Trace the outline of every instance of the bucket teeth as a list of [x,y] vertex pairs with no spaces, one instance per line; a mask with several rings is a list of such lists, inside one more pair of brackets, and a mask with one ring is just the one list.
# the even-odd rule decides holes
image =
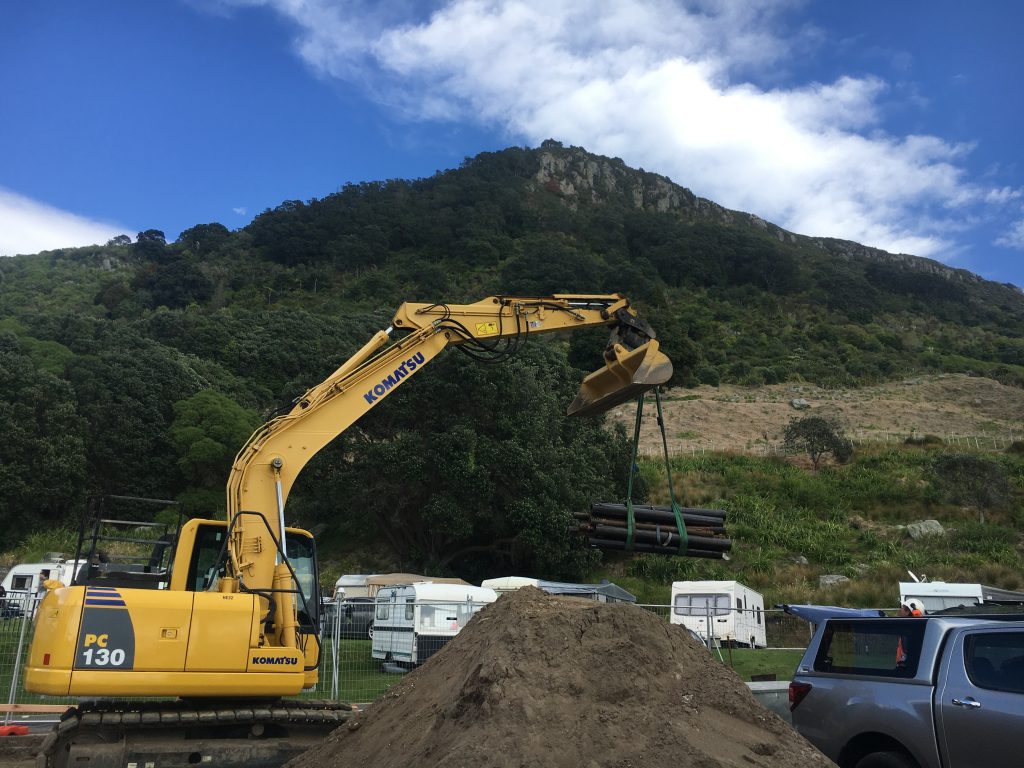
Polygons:
[[620,344],[614,344],[606,355],[606,365],[585,378],[577,396],[566,412],[571,416],[579,416],[600,414],[655,387],[666,383],[671,377],[673,370],[671,361],[659,349],[657,341],[653,339],[630,351]]

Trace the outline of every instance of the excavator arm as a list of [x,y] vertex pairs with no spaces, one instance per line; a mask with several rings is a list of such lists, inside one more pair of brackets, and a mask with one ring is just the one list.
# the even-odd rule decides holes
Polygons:
[[563,295],[537,298],[491,297],[469,305],[404,303],[397,309],[389,329],[380,331],[336,371],[295,401],[289,412],[272,419],[255,432],[236,457],[227,486],[229,575],[220,585],[220,592],[256,592],[274,601],[266,641],[271,645],[296,648],[295,601],[291,575],[280,553],[285,551],[284,506],[298,474],[315,454],[435,358],[450,344],[479,359],[495,359],[513,353],[530,335],[605,325],[613,330],[604,354],[605,366],[587,377],[568,412],[573,415],[597,414],[667,381],[673,372],[670,360],[661,352],[649,326],[638,318],[623,295]]

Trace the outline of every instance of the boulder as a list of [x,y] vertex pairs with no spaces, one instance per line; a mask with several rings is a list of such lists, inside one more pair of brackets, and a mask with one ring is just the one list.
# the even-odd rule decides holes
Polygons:
[[826,588],[851,581],[850,579],[843,575],[819,575],[819,588]]
[[906,530],[910,537],[915,540],[925,538],[931,536],[941,536],[945,535],[945,531],[942,525],[936,520],[925,520],[906,525]]

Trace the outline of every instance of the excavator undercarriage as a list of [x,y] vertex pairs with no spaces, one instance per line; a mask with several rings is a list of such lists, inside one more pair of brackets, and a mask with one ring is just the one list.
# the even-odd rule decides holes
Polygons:
[[101,700],[81,703],[66,710],[58,725],[43,741],[37,764],[41,768],[70,768],[75,765],[93,768],[123,768],[127,767],[174,768],[201,765],[216,768],[276,768],[324,739],[327,734],[345,722],[356,707],[332,701],[298,700],[275,700],[266,702],[193,700],[144,702],[125,700]]

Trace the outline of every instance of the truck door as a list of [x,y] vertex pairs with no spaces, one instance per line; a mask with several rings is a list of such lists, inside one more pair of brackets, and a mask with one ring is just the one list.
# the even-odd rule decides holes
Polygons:
[[936,709],[940,749],[943,755],[943,765],[949,768],[967,768],[981,764],[993,768],[1021,765],[1024,754],[1024,730],[1020,726],[1024,703],[1024,630],[996,628],[956,630],[938,677]]

